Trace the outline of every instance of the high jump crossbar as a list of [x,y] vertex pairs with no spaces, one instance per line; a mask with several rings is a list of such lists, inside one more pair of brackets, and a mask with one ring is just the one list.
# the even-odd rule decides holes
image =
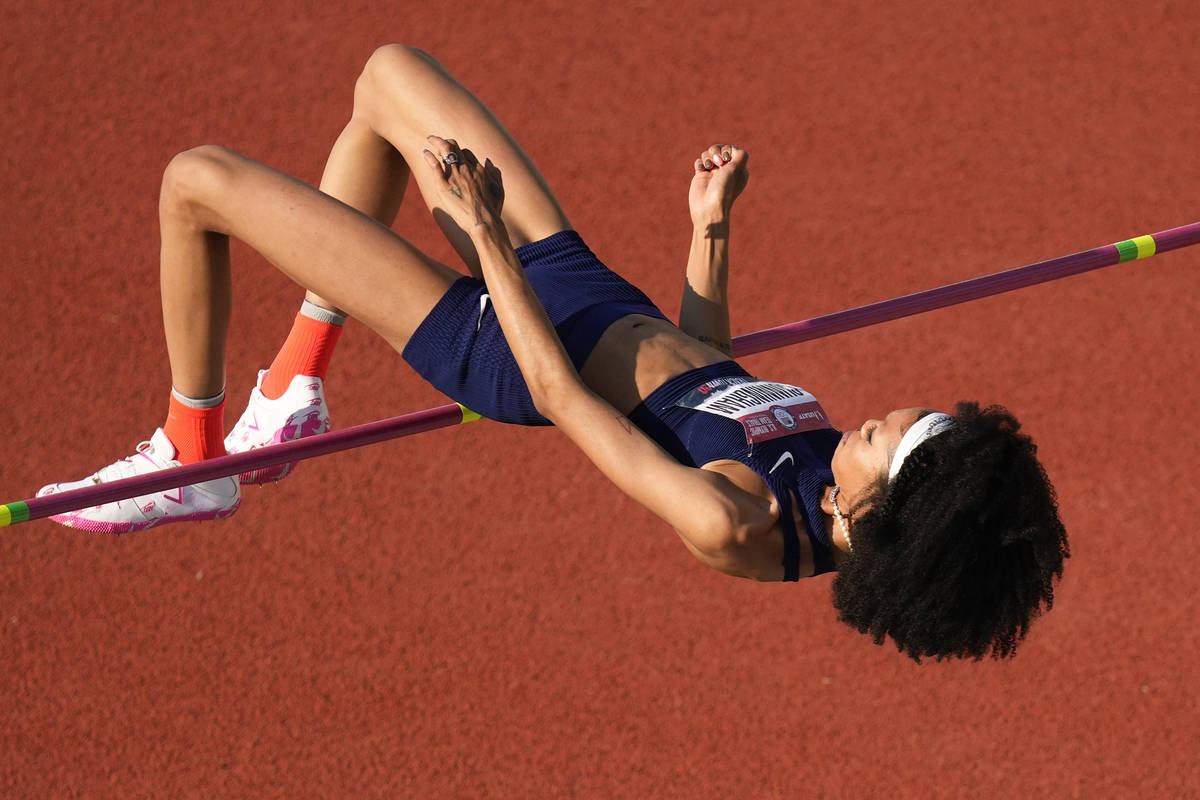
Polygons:
[[[937,309],[1197,244],[1200,240],[1200,221],[1187,225],[987,275],[737,337],[733,341],[734,355],[741,357]],[[279,444],[70,491],[0,505],[0,528],[83,508],[219,478],[292,461],[297,461],[479,419],[479,415],[457,404],[450,404]]]

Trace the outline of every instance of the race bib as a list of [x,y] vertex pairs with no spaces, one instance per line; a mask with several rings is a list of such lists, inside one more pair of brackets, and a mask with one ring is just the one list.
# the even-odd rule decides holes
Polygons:
[[712,414],[739,422],[744,428],[749,445],[802,432],[832,428],[830,421],[814,395],[798,387],[785,384],[757,380],[750,377],[730,377],[711,380],[697,387],[676,403],[677,406]]

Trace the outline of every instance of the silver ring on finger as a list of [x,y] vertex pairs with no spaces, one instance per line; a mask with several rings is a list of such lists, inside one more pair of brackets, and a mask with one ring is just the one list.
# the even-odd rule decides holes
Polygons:
[[459,159],[458,155],[454,152],[450,152],[442,157],[443,162],[447,165],[453,165],[458,163]]

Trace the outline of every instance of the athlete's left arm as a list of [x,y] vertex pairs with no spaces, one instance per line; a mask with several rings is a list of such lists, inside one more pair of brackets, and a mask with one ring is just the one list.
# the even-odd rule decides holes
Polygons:
[[745,150],[732,145],[716,144],[708,148],[694,163],[694,172],[689,192],[689,209],[693,225],[692,239],[687,264],[685,285],[680,309],[679,326],[683,332],[732,356],[731,330],[727,288],[729,267],[730,223],[733,204],[748,182],[748,155]]

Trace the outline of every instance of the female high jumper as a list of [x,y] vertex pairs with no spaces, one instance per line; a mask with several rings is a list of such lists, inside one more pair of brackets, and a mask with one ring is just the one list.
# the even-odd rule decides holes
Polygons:
[[[322,381],[347,314],[381,334],[430,384],[484,418],[524,425],[556,425],[616,485],[671,526],[696,559],[727,574],[768,582],[837,571],[832,597],[843,621],[880,643],[888,636],[910,657],[1010,657],[1034,617],[1050,606],[1068,549],[1053,490],[1018,422],[1003,409],[959,402],[952,415],[923,408],[898,409],[844,433],[834,429],[817,398],[800,388],[753,377],[733,360],[726,289],[731,208],[748,181],[747,152],[729,144],[712,145],[695,160],[688,203],[694,228],[678,327],[641,292],[601,264],[577,234],[531,160],[485,106],[426,53],[392,44],[372,54],[355,86],[353,114],[331,152],[318,190],[228,150],[208,145],[178,154],[165,170],[160,199],[162,304],[173,385],[167,420],[136,453],[80,481],[44,486],[39,496],[320,433],[330,428]],[[230,236],[245,242],[309,292],[281,351],[253,388],[248,407],[227,439],[224,435],[225,346],[231,306]],[[240,504],[240,484],[280,479],[292,464],[61,514],[54,520],[84,530],[121,533],[170,522],[228,517]],[[390,229],[410,177],[470,273],[469,277],[429,258]]]

